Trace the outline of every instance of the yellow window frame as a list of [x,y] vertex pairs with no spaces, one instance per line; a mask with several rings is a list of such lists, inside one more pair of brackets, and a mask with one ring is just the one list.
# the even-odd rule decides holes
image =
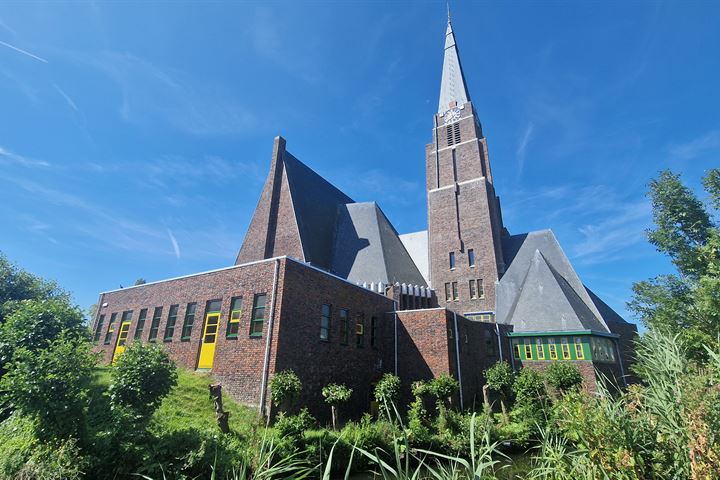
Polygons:
[[544,350],[543,346],[542,339],[538,338],[537,340],[536,338],[536,346],[537,358],[540,360],[544,360],[545,358]]
[[566,338],[562,338],[561,341],[561,346],[563,358],[565,360],[570,360],[571,358],[571,354],[568,340]]
[[554,338],[549,338],[548,341],[549,352],[551,360],[556,360],[558,359],[557,350],[557,346],[554,341]]
[[514,340],[513,343],[513,347],[514,355],[515,359],[520,360],[521,356],[520,344],[519,343],[517,340]]
[[574,340],[575,351],[576,357],[579,361],[584,359],[584,351],[582,343],[581,338],[577,337]]
[[523,345],[525,346],[525,356],[527,360],[532,360],[532,345],[528,343],[528,344]]

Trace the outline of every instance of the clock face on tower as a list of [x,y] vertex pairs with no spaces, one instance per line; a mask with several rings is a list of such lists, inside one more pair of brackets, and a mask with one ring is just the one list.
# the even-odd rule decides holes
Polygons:
[[461,110],[460,108],[456,107],[447,110],[443,115],[445,125],[456,121],[460,118]]

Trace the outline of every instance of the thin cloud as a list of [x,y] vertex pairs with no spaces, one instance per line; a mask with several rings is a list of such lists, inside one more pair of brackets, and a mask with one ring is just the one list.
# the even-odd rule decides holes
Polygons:
[[167,229],[167,232],[173,247],[174,252],[177,259],[180,259],[181,255],[180,248],[178,243],[175,237],[170,229]]
[[77,106],[70,96],[56,84],[52,84],[56,90],[63,98],[67,103],[74,111],[79,112],[79,110]]
[[531,141],[534,130],[534,123],[531,121],[527,126],[521,139],[518,146],[516,154],[518,158],[518,170],[519,174],[522,174],[526,155],[526,150],[529,143]]
[[716,130],[709,132],[702,136],[685,143],[671,146],[669,152],[671,156],[683,160],[689,160],[700,156],[708,152],[720,150],[720,131]]
[[45,59],[40,57],[27,51],[2,41],[0,41],[0,45],[6,46],[7,47],[15,51],[30,57],[44,63],[50,63]]
[[13,164],[20,165],[26,167],[47,167],[51,164],[43,160],[38,160],[26,157],[12,152],[0,146],[0,164]]

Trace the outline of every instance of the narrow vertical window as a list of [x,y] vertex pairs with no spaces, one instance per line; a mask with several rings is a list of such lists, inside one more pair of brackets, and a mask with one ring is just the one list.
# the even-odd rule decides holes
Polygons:
[[453,126],[449,125],[446,127],[447,143],[449,145],[453,145],[453,136],[452,127]]
[[562,337],[564,338],[561,338],[561,344],[563,359],[567,360],[571,359],[571,355],[570,350],[568,339],[566,337]]
[[357,317],[356,324],[356,347],[361,348],[364,346],[364,313],[360,313]]
[[320,339],[324,341],[329,341],[330,336],[331,314],[331,306],[328,304],[323,304],[321,308],[320,331]]
[[478,298],[483,299],[485,298],[484,290],[484,286],[483,279],[477,279],[477,292]]
[[143,332],[148,310],[149,309],[145,308],[141,309],[138,320],[136,328],[134,335],[134,340],[141,340]]
[[226,336],[228,338],[237,338],[239,330],[239,326],[241,317],[242,309],[242,297],[233,297],[231,301],[231,309],[228,324]]
[[160,324],[163,308],[162,306],[158,307],[155,307],[148,340],[154,342],[158,335],[159,324]]
[[521,359],[520,351],[521,353],[519,342],[516,338],[512,341],[513,347],[513,353],[514,357],[517,361]]
[[371,347],[376,347],[377,345],[377,330],[378,326],[377,324],[378,320],[377,317],[373,316],[372,318],[371,316],[370,335],[370,343]]
[[474,249],[469,249],[468,252],[468,263],[470,267],[474,267],[475,265],[475,254]]
[[181,337],[181,341],[189,341],[191,336],[194,323],[197,304],[195,303],[188,303],[186,309],[182,332]]
[[555,341],[554,342],[554,338],[548,338],[548,348],[551,360],[557,360],[558,358]]
[[453,178],[456,183],[458,180],[457,169],[457,165],[456,150],[453,148],[451,152],[452,154],[452,158]]
[[452,292],[453,300],[456,301],[459,299],[458,288],[457,282],[452,282]]
[[98,342],[101,336],[105,317],[104,313],[103,315],[100,315],[97,323],[94,335],[94,342]]
[[346,309],[341,309],[340,312],[340,336],[341,344],[346,345],[349,343],[349,311]]
[[251,319],[250,332],[250,336],[262,336],[263,326],[265,316],[266,294],[255,294],[253,304],[253,309]]
[[[532,346],[530,343],[526,343],[524,346],[525,352],[525,356],[527,360],[532,360]],[[527,341],[530,342],[529,338]]]
[[454,143],[456,144],[461,142],[461,135],[460,126],[459,122],[453,125]]
[[577,359],[580,360],[584,359],[584,352],[582,343],[582,339],[579,337],[575,337],[574,340],[575,354]]
[[114,325],[117,318],[117,313],[112,313],[111,316],[107,329],[104,340],[104,344],[106,345],[110,344],[110,341],[112,337],[112,335],[114,331]]
[[179,305],[171,305],[169,312],[165,330],[164,337],[163,341],[168,342],[172,341],[174,335],[174,331],[178,313]]
[[445,283],[445,295],[446,301],[450,301],[452,299],[451,292],[451,284],[449,283]]
[[477,298],[476,281],[472,278],[469,282],[470,298],[473,299]]
[[542,338],[537,338],[536,341],[536,345],[537,357],[540,361],[545,359],[545,355],[544,350]]
[[449,263],[450,269],[454,269],[455,267],[455,252],[450,252],[449,255]]

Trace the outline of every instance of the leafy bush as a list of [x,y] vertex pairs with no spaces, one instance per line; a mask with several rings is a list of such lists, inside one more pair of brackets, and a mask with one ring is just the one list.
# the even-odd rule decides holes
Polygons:
[[386,373],[376,385],[374,391],[374,398],[380,403],[386,406],[397,401],[400,390],[400,378],[394,374]]
[[566,392],[581,385],[583,381],[582,375],[575,365],[567,362],[552,362],[545,370],[545,376],[549,385],[553,387],[562,393]]
[[136,421],[147,422],[165,397],[177,383],[177,368],[166,352],[160,346],[135,342],[128,347],[123,354],[119,356],[111,369],[111,384],[108,390],[111,408],[116,411],[124,410],[133,415]]
[[35,436],[35,426],[32,420],[16,412],[0,423],[0,479],[7,479],[16,478],[17,474],[30,457],[33,451],[37,448],[38,442]]
[[50,342],[47,348],[35,351],[23,346],[16,350],[7,372],[0,380],[0,390],[6,392],[6,398],[17,411],[35,420],[36,433],[41,440],[76,438],[82,438],[87,405],[88,389],[97,357],[90,352],[89,344],[82,340],[61,335],[58,339]]
[[0,324],[3,323],[3,319],[20,306],[20,302],[24,300],[45,300],[53,298],[59,298],[68,299],[67,293],[61,290],[55,282],[45,280],[39,277],[21,269],[8,261],[7,257],[0,253]]
[[27,461],[17,473],[16,478],[27,480],[79,480],[84,478],[88,464],[77,444],[77,439],[70,438],[48,444],[40,444],[35,448]]
[[351,397],[353,390],[345,385],[330,383],[322,389],[322,394],[326,401],[331,407],[332,421],[333,429],[337,429],[338,417],[338,412],[337,412],[339,405],[348,401]]
[[507,419],[507,408],[505,402],[511,398],[512,390],[515,380],[515,373],[512,368],[507,362],[501,361],[496,363],[491,367],[483,372],[489,389],[497,393],[500,398],[501,408],[506,421]]
[[274,424],[274,428],[280,438],[286,438],[290,437],[297,438],[301,437],[305,431],[313,428],[317,425],[317,421],[309,412],[307,408],[302,408],[298,415],[286,415],[283,411],[278,415]]
[[453,377],[447,374],[442,374],[431,380],[429,384],[429,390],[438,400],[442,401],[449,400],[457,391],[459,387],[458,381]]
[[297,375],[291,370],[286,370],[277,373],[273,376],[270,382],[271,396],[274,405],[280,408],[284,411],[289,411],[295,399],[302,389],[302,385]]
[[546,398],[546,391],[544,381],[542,374],[531,368],[522,368],[513,385],[513,389],[516,399],[516,405],[541,404]]

